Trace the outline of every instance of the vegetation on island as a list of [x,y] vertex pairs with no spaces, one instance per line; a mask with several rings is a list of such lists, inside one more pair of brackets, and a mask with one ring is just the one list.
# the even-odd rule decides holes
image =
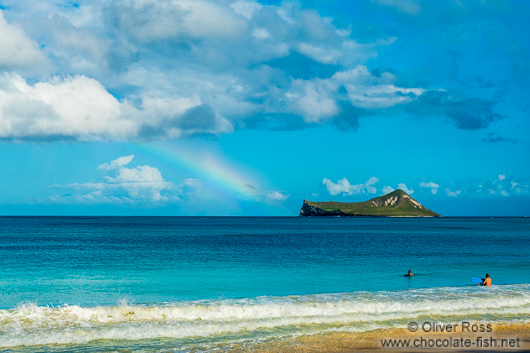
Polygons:
[[382,217],[440,217],[441,215],[426,208],[400,188],[385,195],[362,202],[350,203],[330,201],[328,202],[314,202],[305,200],[300,212],[300,216],[349,216]]

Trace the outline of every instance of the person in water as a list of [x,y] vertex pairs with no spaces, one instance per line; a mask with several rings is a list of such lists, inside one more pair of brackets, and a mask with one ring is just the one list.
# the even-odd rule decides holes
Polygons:
[[404,276],[413,276],[413,274],[410,269],[409,269],[408,273]]
[[492,284],[491,278],[490,278],[488,273],[487,272],[485,280],[484,278],[483,280],[482,278],[483,282],[479,283],[479,285],[487,286],[491,286]]

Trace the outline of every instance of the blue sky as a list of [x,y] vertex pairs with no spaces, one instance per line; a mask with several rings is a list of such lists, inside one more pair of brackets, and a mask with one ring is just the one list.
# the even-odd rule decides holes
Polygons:
[[428,207],[446,216],[530,216],[530,152],[528,108],[530,65],[530,4],[524,1],[416,1],[412,0],[332,1],[292,1],[122,0],[118,1],[0,0],[0,215],[170,215],[297,216],[303,200],[358,202],[401,188]]

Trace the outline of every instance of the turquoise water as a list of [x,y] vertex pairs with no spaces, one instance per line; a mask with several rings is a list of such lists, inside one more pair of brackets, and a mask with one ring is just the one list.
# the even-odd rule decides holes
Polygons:
[[[0,348],[16,351],[91,351],[114,350],[186,352],[245,347],[293,336],[343,330],[356,332],[391,327],[405,327],[411,319],[448,320],[466,319],[511,321],[526,320],[530,314],[530,220],[523,218],[451,218],[429,219],[316,218],[80,217],[0,217]],[[473,287],[470,276],[482,277],[490,272],[494,288]],[[416,275],[411,278],[402,277],[409,268]]]

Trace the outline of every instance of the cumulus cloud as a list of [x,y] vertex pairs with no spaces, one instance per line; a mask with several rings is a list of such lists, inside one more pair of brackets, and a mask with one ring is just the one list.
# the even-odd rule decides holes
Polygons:
[[445,190],[446,194],[451,197],[456,197],[461,194],[462,191],[460,190],[452,191],[448,186]]
[[142,107],[137,113],[141,118],[141,124],[138,132],[140,136],[147,139],[160,138],[176,138],[188,134],[212,134],[229,133],[233,132],[233,126],[229,121],[216,112],[212,106],[201,102],[198,96],[194,96],[190,98],[160,98],[144,97]]
[[389,186],[384,186],[382,190],[383,193],[386,194],[387,194],[395,190],[395,189]]
[[233,132],[233,126],[210,106],[202,104],[198,97],[184,98],[159,98],[143,97],[139,109],[127,101],[120,101],[112,95],[97,81],[84,76],[68,77],[64,79],[53,78],[46,82],[38,82],[32,85],[17,74],[2,74],[0,78],[0,140],[38,140],[57,139],[87,141],[96,140],[136,140],[149,139],[155,136],[159,138],[171,138],[189,134],[205,133],[214,134]]
[[338,114],[338,107],[330,89],[330,82],[326,80],[305,81],[303,80],[294,80],[292,84],[291,91],[285,94],[286,99],[291,102],[290,111],[291,111],[304,117],[304,120],[308,122],[317,122],[323,119],[329,119]]
[[366,66],[361,65],[349,71],[338,72],[333,75],[333,79],[340,85],[346,88],[348,98],[353,105],[360,108],[373,109],[388,108],[400,104],[409,103],[425,92],[425,90],[420,88],[404,88],[393,85],[397,79],[395,75],[387,72],[383,73],[378,77],[372,75]]
[[38,44],[27,36],[24,30],[18,25],[8,23],[4,16],[3,12],[0,8],[0,67],[15,68],[28,67],[36,65],[40,65],[47,60],[39,49]]
[[413,191],[415,190],[407,188],[406,184],[404,183],[399,183],[398,185],[398,189],[400,189],[406,192],[407,194],[411,195],[415,192]]
[[41,82],[30,85],[21,76],[14,74],[5,74],[0,76],[0,138],[14,140],[56,138],[60,137],[83,140],[99,139],[111,137],[122,139],[135,133],[134,122],[122,115],[123,104],[105,90],[103,86],[95,80],[82,76],[70,77],[63,80],[54,78],[47,82]]
[[377,183],[380,180],[376,177],[371,177],[366,183],[362,184],[357,184],[353,185],[345,178],[338,180],[337,183],[332,182],[330,179],[324,178],[322,183],[326,188],[330,195],[336,195],[341,193],[351,195],[365,193],[375,194],[377,190],[373,185]]
[[436,194],[438,190],[439,186],[439,185],[433,182],[420,182],[419,186],[423,188],[430,188],[432,193],[432,194]]
[[297,47],[297,51],[302,54],[303,54],[316,61],[323,64],[336,64],[338,60],[342,55],[342,51],[338,49],[332,49],[320,46],[316,46],[308,43],[300,43]]
[[[338,91],[343,83],[347,85],[354,106],[382,107],[410,101],[419,91],[409,92],[388,82],[388,77],[375,78],[366,70],[358,77],[339,75],[322,81],[295,77],[294,70],[319,66],[331,72],[346,72],[378,54],[375,48],[391,44],[389,39],[360,44],[351,38],[348,30],[336,27],[332,20],[295,3],[264,6],[255,1],[238,1],[227,3],[208,1],[171,0],[162,2],[153,0],[121,0],[110,4],[95,2],[59,8],[43,2],[38,11],[51,14],[36,26],[25,24],[48,43],[44,50],[61,72],[54,81],[71,81],[73,90],[79,81],[88,81],[112,113],[94,114],[92,109],[83,108],[87,113],[82,122],[76,117],[53,113],[59,108],[48,102],[25,114],[34,117],[34,110],[49,111],[44,117],[18,120],[14,127],[0,135],[6,140],[53,139],[89,140],[106,139],[126,140],[172,138],[199,133],[217,134],[234,131],[230,120],[238,120],[239,126],[256,126],[250,120],[260,114],[274,114],[284,119],[290,115],[300,116],[306,124],[332,121],[343,128],[358,127],[357,117],[348,120]],[[73,106],[86,105],[74,92]],[[23,125],[30,125],[33,132],[26,134],[19,131]],[[202,104],[184,117],[183,107],[191,108]],[[294,60],[292,65],[282,65],[280,60]],[[14,116],[6,116],[11,122],[19,117],[13,112]],[[108,92],[118,92],[119,100]],[[19,93],[20,98],[36,98]],[[307,65],[300,65],[300,60],[307,60]],[[36,83],[50,85],[50,80]],[[370,86],[382,86],[372,91]],[[56,131],[46,131],[52,125]],[[97,127],[86,130],[89,124]]]
[[499,174],[496,178],[487,180],[479,186],[478,193],[484,195],[482,196],[493,195],[509,196],[514,195],[526,195],[530,193],[530,190],[528,180],[523,178],[519,178],[517,179],[512,176],[509,176],[505,174]]
[[446,184],[441,183],[441,185],[431,182],[422,182],[418,185],[423,188],[430,189],[433,194],[437,194],[436,190],[443,190],[446,196],[453,197],[464,195],[464,194],[469,197],[494,197],[501,196],[505,197],[512,196],[521,196],[530,194],[529,182],[527,178],[518,178],[505,174],[499,174],[494,178],[488,179],[477,185],[476,181],[452,181]]
[[[197,38],[212,37],[216,38],[233,37],[245,30],[245,21],[237,17],[235,13],[215,2],[196,0],[173,0],[161,2],[154,0],[121,0],[110,6],[110,11],[114,21],[121,29],[125,30],[141,41],[152,41],[168,39],[178,39],[184,37]],[[242,10],[243,5],[235,8]]]
[[266,199],[269,203],[277,201],[282,202],[286,200],[289,196],[290,195],[287,195],[278,191],[274,191],[267,194]]
[[252,35],[256,38],[262,39],[266,39],[271,37],[271,34],[264,28],[255,28],[252,33]]
[[98,166],[98,169],[107,170],[119,169],[120,168],[130,163],[134,157],[134,155],[128,155],[130,156],[126,156],[120,157],[114,160],[109,163],[104,163]]
[[67,204],[102,204],[125,205],[141,205],[152,206],[161,205],[180,200],[179,194],[186,188],[196,189],[200,186],[200,182],[194,179],[186,179],[182,185],[177,185],[164,179],[157,168],[145,165],[127,168],[135,156],[131,155],[118,158],[108,163],[101,164],[98,169],[108,172],[103,177],[96,181],[81,183],[73,183],[65,185],[54,185],[53,187],[64,191],[64,195],[55,195],[49,198],[49,202]]
[[[504,197],[513,196],[522,196],[530,194],[530,181],[526,178],[516,178],[507,174],[499,174],[495,178],[486,180],[478,186],[475,181],[453,181],[446,183],[439,183],[423,181],[419,183],[419,187],[435,195],[454,197],[464,195],[475,197],[493,197],[500,196]],[[331,181],[330,179],[324,178],[322,183],[327,191],[331,195],[337,195],[341,194],[346,195],[368,194],[377,193],[379,189],[381,194],[387,194],[397,189],[401,189],[410,195],[414,194],[415,190],[411,188],[407,187],[406,183],[399,183],[396,188],[388,185],[378,189],[374,186],[380,179],[373,177],[363,184],[356,184],[352,185],[346,178],[341,179],[336,182]]]
[[232,7],[236,13],[250,20],[254,15],[256,11],[260,10],[263,6],[256,1],[244,1],[240,0],[234,2],[230,4],[230,7]]
[[376,183],[380,180],[376,177],[371,177],[365,184],[366,190],[368,193],[372,193],[372,194],[377,192],[376,188],[371,185],[377,184]]
[[[476,181],[453,181],[446,183],[439,183],[423,181],[418,184],[420,188],[424,189],[435,195],[454,197],[465,195],[469,197],[496,197],[521,196],[530,195],[530,181],[526,178],[516,178],[507,174],[499,174],[494,178],[486,180],[478,186]],[[335,183],[328,179],[323,179],[323,184],[330,195],[346,194],[350,195],[375,193],[378,191],[373,185],[379,180],[373,177],[364,184],[353,185],[345,178],[339,180]],[[411,195],[415,192],[407,187],[406,183],[398,183],[397,189],[400,189]],[[387,194],[395,190],[396,188],[386,185],[380,189],[381,194]]]
[[[302,129],[311,124],[333,123],[341,130],[358,129],[360,117],[399,111],[422,117],[439,115],[462,129],[470,130],[484,128],[505,116],[496,110],[497,101],[467,97],[417,80],[410,80],[390,69],[367,69],[368,60],[377,58],[379,49],[393,45],[396,38],[386,31],[363,34],[351,24],[327,17],[298,2],[284,1],[277,5],[265,5],[253,0],[223,1],[195,0],[120,0],[112,2],[98,1],[60,6],[50,1],[40,1],[38,6],[25,1],[12,1],[0,15],[0,32],[9,34],[0,37],[0,70],[5,69],[0,95],[0,139],[13,141],[64,139],[79,141],[102,140],[140,140],[175,138],[192,134],[218,134],[232,132],[234,128]],[[417,14],[421,8],[416,1],[377,0],[380,5],[389,6],[406,13]],[[32,77],[19,70],[20,66],[35,68],[47,61],[57,77],[52,79],[44,69]],[[14,88],[4,81],[17,81],[17,77],[27,81]],[[484,139],[490,142],[509,141],[496,135]],[[5,21],[3,13],[8,11],[10,22]],[[99,112],[97,105],[98,99],[103,103]],[[45,89],[50,92],[48,97],[42,97]]]
[[343,111],[344,104],[338,98],[342,95],[341,91],[345,91],[344,98],[352,107],[368,110],[384,109],[413,101],[425,91],[419,88],[404,88],[393,85],[397,78],[392,74],[384,73],[379,77],[372,75],[366,66],[361,65],[351,70],[336,72],[330,79],[315,79],[307,80],[297,79],[292,81],[290,88],[283,98],[287,103],[287,109],[291,112],[302,116],[306,122],[312,123],[329,120],[339,116]]

